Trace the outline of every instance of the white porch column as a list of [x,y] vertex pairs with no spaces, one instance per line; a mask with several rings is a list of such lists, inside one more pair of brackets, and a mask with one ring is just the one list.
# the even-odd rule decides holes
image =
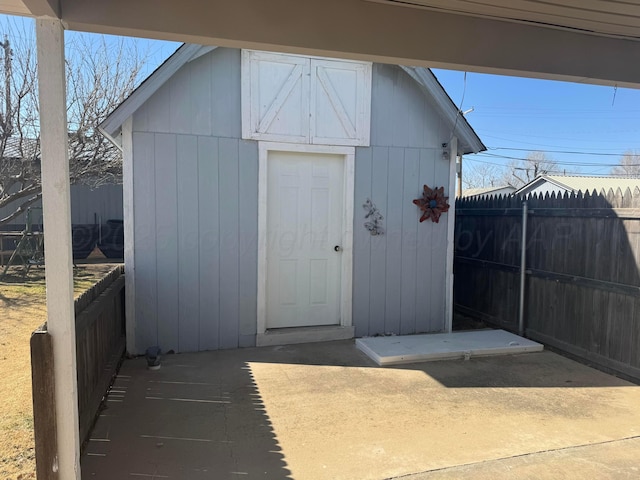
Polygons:
[[447,245],[446,256],[445,311],[445,331],[449,333],[452,332],[453,316],[453,311],[454,307],[453,300],[453,286],[454,278],[453,273],[455,242],[455,215],[456,181],[456,159],[458,155],[458,140],[455,136],[450,140],[449,151],[449,164],[450,168],[448,192],[450,209],[447,214]]
[[59,478],[66,480],[80,479],[79,444],[75,328],[70,200],[64,49],[64,29],[60,20],[51,18],[38,18],[36,25],[41,134],[43,210],[45,237],[47,322],[53,345]]

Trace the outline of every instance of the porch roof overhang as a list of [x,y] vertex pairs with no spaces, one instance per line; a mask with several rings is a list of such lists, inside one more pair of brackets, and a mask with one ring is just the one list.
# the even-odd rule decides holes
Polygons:
[[186,0],[179,2],[168,0],[109,0],[0,0],[0,12],[61,18],[67,29],[181,41],[200,44],[248,48],[359,59],[397,64],[456,69],[603,84],[637,87],[640,83],[640,6],[621,1],[592,0],[588,5],[570,0],[550,0],[546,2],[498,0],[480,0],[476,2],[461,0],[273,0]]

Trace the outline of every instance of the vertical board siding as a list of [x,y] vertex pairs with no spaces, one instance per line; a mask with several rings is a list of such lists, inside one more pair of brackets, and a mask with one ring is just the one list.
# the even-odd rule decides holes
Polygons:
[[394,129],[389,123],[390,114],[393,110],[395,97],[395,83],[397,78],[400,73],[398,69],[393,66],[389,65],[374,64],[372,70],[372,94],[371,117],[371,126],[370,139],[371,145],[394,145],[393,140]]
[[401,302],[402,256],[403,189],[404,185],[404,148],[395,147],[389,149],[387,176],[387,221],[386,225],[388,233],[386,238],[385,299],[385,332],[400,333]]
[[134,226],[135,278],[136,283],[135,290],[136,344],[138,353],[144,352],[149,346],[157,345],[158,341],[157,332],[157,284],[155,202],[155,135],[147,133],[134,133],[133,137],[134,205],[136,222]]
[[[437,225],[428,220],[418,225],[418,233],[416,263],[417,270],[415,282],[419,290],[416,301],[416,333],[424,333],[430,331],[433,278],[434,269],[432,265],[434,234]],[[432,186],[434,177],[434,151],[421,149],[419,159],[419,183],[415,186],[416,194],[414,198],[419,198],[425,184]],[[443,280],[445,274],[444,269],[435,280]],[[443,255],[446,253],[435,251],[436,255]]]
[[[186,64],[135,113],[133,121],[134,138],[135,240],[137,350],[142,353],[148,346],[158,344],[163,350],[192,351],[255,345],[257,298],[257,211],[258,151],[256,142],[241,140],[240,79],[240,50],[219,48]],[[357,336],[441,331],[444,324],[444,290],[446,247],[446,221],[419,224],[419,211],[411,201],[421,195],[422,185],[449,186],[447,162],[443,161],[441,143],[451,136],[414,82],[398,66],[374,65],[371,148],[356,147],[353,291],[353,321]],[[371,236],[365,227],[363,204],[369,197],[382,212],[385,235]]]
[[[442,159],[442,142],[450,142],[451,134],[414,82],[400,68],[390,65],[373,64],[372,91],[371,148],[356,148],[356,173],[354,229],[353,318],[357,336],[392,333],[403,334],[444,331],[445,325],[445,287],[447,234],[445,213],[438,225],[428,221],[420,224],[418,210],[412,201],[420,196],[424,183],[431,187],[444,186],[447,195],[450,171],[448,161]],[[364,215],[360,209],[367,198],[371,199],[383,216],[384,236],[371,236],[364,227]]]
[[220,206],[219,210],[220,226],[220,268],[221,272],[220,293],[220,348],[233,348],[238,346],[239,322],[239,164],[238,156],[239,152],[238,140],[222,138],[219,141],[219,171],[221,180],[219,187]]
[[172,134],[155,134],[155,190],[156,244],[158,323],[158,344],[165,350],[178,350],[179,342],[178,313],[178,264],[182,259],[178,259],[177,188],[177,136]]
[[240,49],[217,48],[210,53],[202,56],[186,64],[157,91],[134,115],[133,131],[140,132],[187,134],[241,139],[240,72]]
[[[419,224],[419,209],[411,202],[420,195],[424,184],[431,186],[449,184],[441,180],[447,172],[433,163],[440,158],[430,149],[371,147],[356,149],[356,174],[354,232],[353,319],[357,336],[384,334],[406,334],[444,331],[445,325],[445,306],[444,291],[446,239],[446,213],[438,224],[427,221]],[[384,217],[383,223],[384,235],[371,236],[364,226],[364,210],[358,209],[367,199],[371,199]],[[448,163],[440,160],[447,169]]]
[[209,137],[198,137],[198,219],[199,223],[198,256],[200,266],[198,287],[199,291],[199,350],[213,350],[219,348],[219,326],[220,322],[219,297],[220,267],[219,263],[220,241],[219,234],[220,230],[219,217],[219,172],[218,139]]
[[[401,274],[400,285],[401,291],[400,334],[412,334],[416,332],[416,294],[425,292],[418,292],[417,279],[417,247],[418,223],[416,219],[416,209],[412,201],[417,198],[416,191],[419,191],[419,159],[420,151],[416,149],[405,149],[404,158],[402,208],[402,217]],[[424,233],[421,228],[420,233]]]
[[[389,160],[387,147],[372,147],[372,200],[384,217],[385,234],[371,237],[370,266],[370,276],[368,280],[370,292],[370,299],[369,330],[370,334],[378,334],[391,333],[385,331],[385,309],[386,297],[385,293],[386,285],[386,245],[389,232],[388,226],[387,193],[387,176]],[[354,279],[355,283],[361,279]]]
[[[431,299],[429,332],[446,331],[446,320],[445,316],[446,308],[446,285],[445,276],[438,278],[433,278],[430,287]],[[443,214],[438,224],[430,224],[433,228],[433,234],[431,248],[432,259],[431,264],[432,271],[437,272],[446,272],[447,228],[447,214]],[[433,184],[429,184],[430,187],[444,187],[447,192],[449,184],[450,166],[448,158],[444,159],[440,149],[432,152],[434,165]],[[450,199],[451,208],[454,209],[454,196],[452,195]],[[447,138],[448,132],[443,132],[443,138]]]
[[257,288],[257,210],[258,152],[256,143],[227,138],[200,137],[188,135],[134,133],[136,168],[143,168],[148,174],[136,176],[136,292],[137,349],[140,353],[156,343],[162,350],[193,351],[255,345]]
[[212,52],[213,63],[212,74],[212,101],[211,105],[212,123],[212,135],[222,137],[241,138],[241,76],[241,57],[240,50],[236,49],[218,48]]
[[362,207],[366,200],[371,198],[372,158],[372,148],[358,147],[356,151],[355,160],[354,217],[353,238],[353,298],[352,317],[356,337],[369,336],[370,289],[369,283],[371,264],[371,235],[364,227],[366,211]]
[[135,230],[136,296],[137,350],[142,353],[149,346],[158,344],[163,350],[192,351],[255,345],[257,280],[257,194],[258,160],[257,143],[241,141],[240,80],[240,50],[219,48],[186,64],[133,115],[136,229]]
[[258,161],[258,146],[256,142],[250,141],[239,141],[239,192],[243,192],[239,197],[239,329],[239,347],[255,345],[255,336],[257,328],[257,289],[258,235]]
[[194,287],[194,282],[200,279],[198,250],[199,242],[199,226],[198,189],[193,187],[198,185],[198,146],[197,137],[180,135],[177,139],[177,199],[178,209],[177,213],[178,253],[178,292],[179,310],[178,314],[179,328],[179,351],[197,351],[199,347],[199,289]]

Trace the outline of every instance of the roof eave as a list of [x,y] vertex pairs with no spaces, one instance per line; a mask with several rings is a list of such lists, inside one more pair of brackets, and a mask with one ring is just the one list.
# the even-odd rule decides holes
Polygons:
[[459,153],[464,154],[478,153],[487,150],[487,149],[469,123],[459,110],[435,76],[428,68],[420,67],[400,66],[409,76],[417,82],[423,91],[431,96],[440,113],[454,128],[453,134],[459,139]]

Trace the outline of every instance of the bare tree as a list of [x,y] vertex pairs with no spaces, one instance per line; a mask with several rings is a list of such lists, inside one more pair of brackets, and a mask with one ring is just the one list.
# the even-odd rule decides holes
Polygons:
[[521,160],[513,160],[508,163],[501,179],[501,184],[508,185],[518,188],[528,183],[541,174],[561,174],[564,172],[552,158],[548,157],[546,153],[539,151],[535,151],[529,153],[525,159]]
[[[122,159],[119,151],[98,132],[97,125],[137,87],[145,58],[130,40],[76,33],[68,43],[66,68],[67,82],[67,109],[69,136],[70,180],[72,184],[85,184],[94,188],[106,183],[122,183]],[[16,31],[16,23],[9,27],[0,48],[0,85],[4,85],[0,97],[0,208],[10,206],[10,212],[0,217],[0,226],[17,217],[41,197],[39,122],[35,44],[31,31]]]
[[640,152],[634,151],[626,151],[620,160],[620,163],[611,169],[611,174],[617,176],[640,177]]
[[464,167],[462,180],[465,189],[476,188],[496,187],[501,185],[501,180],[504,174],[500,166],[484,163],[469,163],[468,161]]

